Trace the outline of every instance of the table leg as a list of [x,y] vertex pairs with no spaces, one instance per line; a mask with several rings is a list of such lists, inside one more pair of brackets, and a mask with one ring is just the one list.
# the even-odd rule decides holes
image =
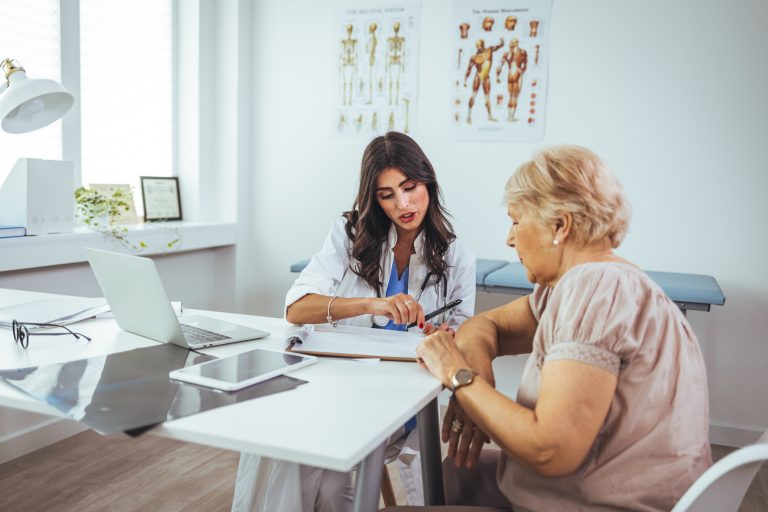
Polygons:
[[424,505],[444,505],[444,495],[440,438],[437,398],[435,398],[418,413],[417,419],[421,457],[422,479],[424,491]]
[[365,457],[359,465],[355,485],[354,508],[354,512],[373,512],[378,511],[379,497],[384,466],[384,456],[387,444],[387,440]]

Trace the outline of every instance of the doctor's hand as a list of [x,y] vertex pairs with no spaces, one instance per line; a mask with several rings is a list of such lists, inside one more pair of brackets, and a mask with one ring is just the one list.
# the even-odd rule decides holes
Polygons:
[[453,336],[455,336],[455,331],[447,325],[449,323],[444,323],[437,327],[429,323],[424,326],[423,331],[423,335],[429,335],[435,332],[442,331],[447,332]]
[[422,306],[410,295],[401,293],[389,297],[374,299],[371,313],[375,316],[385,316],[391,320],[396,324],[406,324],[416,322],[417,325],[422,326],[425,321],[425,315]]

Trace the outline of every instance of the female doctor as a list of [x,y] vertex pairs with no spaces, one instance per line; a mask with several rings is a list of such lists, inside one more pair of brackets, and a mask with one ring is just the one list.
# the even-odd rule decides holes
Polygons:
[[[438,329],[452,331],[474,313],[475,291],[475,256],[458,242],[443,207],[433,167],[420,147],[408,135],[390,132],[373,140],[364,151],[358,193],[351,211],[345,212],[334,224],[321,249],[302,272],[286,295],[286,319],[294,324],[321,323],[355,325],[405,331],[409,322],[417,325],[411,329],[428,334]],[[232,510],[253,511],[280,510],[290,512],[331,511],[351,511],[353,494],[351,474],[329,471],[242,453]],[[424,316],[460,298],[460,304],[427,322]]]

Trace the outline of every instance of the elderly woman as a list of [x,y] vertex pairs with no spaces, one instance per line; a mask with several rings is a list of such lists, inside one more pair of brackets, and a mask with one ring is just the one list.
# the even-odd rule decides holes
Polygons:
[[[585,148],[566,146],[543,149],[519,168],[506,185],[506,200],[512,224],[507,243],[515,248],[534,288],[533,294],[467,320],[453,337],[444,331],[429,336],[417,350],[424,366],[455,392],[444,418],[443,433],[455,465],[444,464],[449,501],[475,505],[511,506],[516,510],[669,510],[685,491],[712,462],[708,440],[708,402],[705,366],[695,334],[675,304],[638,267],[614,254],[628,227],[629,207],[614,176],[596,155]],[[530,352],[516,401],[495,390],[491,361],[498,356]],[[502,451],[480,450],[489,436]]]

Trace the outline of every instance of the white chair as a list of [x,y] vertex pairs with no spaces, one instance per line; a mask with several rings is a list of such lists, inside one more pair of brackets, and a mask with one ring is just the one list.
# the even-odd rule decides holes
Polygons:
[[737,511],[750,485],[764,461],[768,460],[768,432],[767,430],[755,444],[744,447],[733,452],[718,461],[700,476],[681,498],[671,512],[708,512]]
[[[766,431],[756,443],[737,450],[722,458],[700,476],[681,498],[671,512],[733,512],[737,511],[749,487],[763,463],[768,460],[768,431]],[[387,507],[379,512],[487,512],[503,510],[483,507]]]

